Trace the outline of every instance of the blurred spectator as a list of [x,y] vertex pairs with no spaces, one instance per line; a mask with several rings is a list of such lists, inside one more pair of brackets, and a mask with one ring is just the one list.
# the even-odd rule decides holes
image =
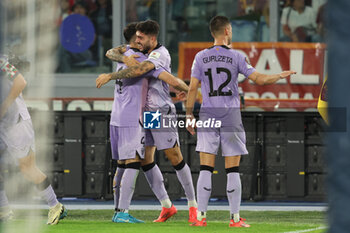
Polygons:
[[112,32],[112,5],[110,0],[100,0],[96,1],[97,9],[90,14],[90,17],[95,27],[97,36],[98,35],[102,35],[106,38],[111,38]]
[[137,8],[138,21],[142,21],[150,19],[154,20],[158,20],[158,17],[159,1],[151,0],[138,0],[136,10]]
[[259,29],[258,34],[258,41],[265,42],[270,41],[270,17],[269,4],[269,0],[267,0],[262,10],[262,16],[260,17],[260,21],[258,29]]
[[87,15],[89,15],[97,9],[97,0],[84,0],[85,4],[86,4],[89,11],[88,11]]
[[[238,17],[231,21],[233,37],[233,42],[259,41],[262,33],[260,31],[262,30],[261,25],[263,25],[258,23],[263,19],[262,15],[264,7],[266,3],[266,0],[238,0]],[[266,23],[265,26],[266,28]]]
[[58,21],[58,25],[62,25],[61,24],[66,17],[71,13],[70,9],[70,5],[69,0],[60,0],[60,15]]
[[175,26],[176,24],[175,30],[173,30],[173,34],[172,34],[170,42],[168,47],[169,51],[173,52],[177,51],[178,47],[178,42],[180,41],[184,41],[189,31],[188,23],[187,22],[185,16],[186,3],[185,0],[168,0],[167,3],[170,7],[170,12],[171,20],[175,21]]
[[328,1],[326,0],[312,0],[311,4],[310,4],[314,11],[316,15],[318,14],[320,7],[326,3]]
[[269,28],[270,24],[270,17],[269,4],[269,0],[267,0],[264,5],[262,11],[263,21],[267,23],[266,24]]
[[136,0],[129,0],[127,1],[126,2],[126,21],[127,25],[129,23],[138,21],[138,18],[136,8]]
[[104,59],[104,55],[108,49],[112,47],[112,5],[111,0],[97,0],[96,4],[97,6],[96,10],[91,13],[90,16],[96,30],[97,38],[94,44],[91,49],[93,53],[93,57],[100,61],[100,65],[102,65],[104,60],[108,62],[108,59]]
[[322,42],[325,40],[326,32],[325,21],[326,23],[325,14],[325,10],[327,6],[327,4],[323,4],[325,5],[320,6],[318,11],[316,20],[317,26],[317,32],[320,37]]
[[184,14],[185,10],[185,0],[168,0],[168,2],[167,2],[169,5],[172,4],[171,13],[171,19],[175,21],[176,21],[176,27],[178,31],[178,32],[182,32],[185,27],[184,28],[185,20]]
[[305,42],[318,42],[319,38],[316,33],[316,17],[311,7],[305,5],[305,0],[291,0],[291,6],[283,8],[281,19],[282,29],[285,36],[281,41]]
[[[76,65],[82,66],[85,64],[90,64],[92,59],[92,54],[90,50],[87,50],[83,52],[79,53],[73,53],[69,51],[68,51],[61,46],[59,47],[58,56],[58,65],[57,72],[62,73],[68,73],[72,72],[72,67]],[[79,14],[85,16],[87,16],[88,10],[89,10],[87,4],[83,1],[79,1],[73,6],[72,10],[72,14]]]
[[73,5],[72,10],[73,14],[78,14],[82,15],[87,16],[87,14],[89,11],[88,5],[83,1],[79,1],[77,2]]
[[265,4],[266,0],[238,0],[240,1],[239,6],[239,14],[240,16],[245,15],[253,14],[255,12],[261,12]]
[[239,0],[238,9],[238,19],[254,20],[259,21],[260,17],[262,14],[263,9],[266,2],[266,0]]

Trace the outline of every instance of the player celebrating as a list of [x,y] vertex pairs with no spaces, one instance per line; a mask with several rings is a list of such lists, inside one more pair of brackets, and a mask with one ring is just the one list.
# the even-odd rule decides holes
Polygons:
[[[146,148],[146,153],[145,158],[142,162],[142,167],[150,184],[158,185],[163,183],[154,162],[154,157],[155,149],[164,150],[167,157],[171,162],[176,172],[178,178],[185,191],[186,196],[188,200],[189,214],[189,221],[193,222],[196,218],[197,202],[196,204],[194,189],[190,169],[183,159],[180,149],[177,128],[173,126],[166,131],[156,129],[152,130],[146,130],[146,138],[145,142]],[[135,66],[132,66],[127,69],[122,70],[113,74],[109,79],[123,79],[134,78],[153,70],[157,72],[162,68],[171,73],[170,69],[171,59],[168,50],[157,41],[157,37],[159,33],[159,27],[158,23],[152,20],[148,20],[137,24],[136,41],[140,47],[140,50],[149,54],[148,59]],[[175,107],[171,100],[169,93],[169,86],[161,80],[157,79],[150,79],[149,84],[145,111],[154,111],[159,110],[161,114],[171,116],[169,120],[174,120],[176,113]],[[163,208],[158,219],[154,222],[164,222],[178,211],[172,204],[169,198],[161,202]],[[121,62],[128,59],[127,57],[117,53],[109,54],[110,58],[116,61]],[[162,195],[153,189],[157,197]],[[108,82],[109,78],[103,81]]]
[[[242,123],[240,111],[240,103],[237,78],[239,73],[243,74],[255,83],[259,85],[272,84],[295,73],[294,71],[285,71],[279,74],[273,75],[266,75],[258,73],[241,53],[229,48],[232,40],[232,29],[229,19],[223,16],[216,16],[210,22],[210,29],[211,33],[214,38],[214,46],[197,53],[193,62],[190,86],[186,107],[186,111],[187,121],[193,121],[193,107],[199,85],[201,82],[201,87],[203,99],[200,112],[200,120],[206,120],[210,118],[214,118],[221,121],[221,128],[198,129],[197,142],[196,150],[200,153],[200,173],[197,184],[197,196],[198,204],[197,221],[191,226],[206,226],[206,213],[212,186],[211,179],[215,164],[215,157],[221,144],[222,155],[225,157],[225,168],[227,175],[227,195],[229,203],[231,217],[229,227],[249,227],[239,215],[239,210],[241,199],[241,183],[239,173],[239,168],[240,158],[242,154],[248,154],[245,143],[245,134]],[[186,128],[193,135],[196,131],[190,126]]]
[[[128,210],[133,192],[136,178],[141,164],[139,159],[144,159],[144,133],[140,122],[141,110],[145,107],[144,105],[146,98],[148,85],[148,81],[146,77],[158,78],[172,85],[176,88],[183,91],[188,91],[188,86],[181,80],[171,75],[163,69],[149,72],[145,75],[135,79],[121,80],[116,81],[115,96],[111,115],[110,130],[113,160],[118,160],[118,165],[114,180],[114,200],[116,212],[112,220],[114,222],[143,223],[143,221],[137,219],[130,215],[127,210]],[[166,200],[170,201],[162,180],[162,175],[157,165],[153,164],[148,170],[143,167],[146,176],[154,192],[162,204]],[[130,23],[124,30],[124,37],[130,44],[125,53],[131,57],[137,57],[137,61],[130,60],[125,62],[128,64],[134,64],[147,58],[144,54],[139,51],[135,42],[136,36],[136,23]],[[102,74],[96,81],[97,87],[101,87],[103,79],[112,74]],[[117,70],[121,70],[127,67],[124,63],[118,63]],[[153,173],[148,172],[153,168]]]
[[[1,159],[9,157],[18,161],[20,170],[26,179],[35,184],[41,195],[45,200],[50,208],[49,211],[47,224],[52,225],[56,224],[67,215],[67,211],[63,205],[58,202],[56,195],[46,175],[36,166],[35,157],[35,143],[34,132],[31,119],[23,98],[21,94],[27,83],[24,78],[13,65],[9,64],[7,57],[0,54],[0,79],[1,83],[0,110],[0,147]],[[0,220],[4,220],[12,218],[13,213],[9,207],[9,203],[5,193],[3,181],[0,173]]]

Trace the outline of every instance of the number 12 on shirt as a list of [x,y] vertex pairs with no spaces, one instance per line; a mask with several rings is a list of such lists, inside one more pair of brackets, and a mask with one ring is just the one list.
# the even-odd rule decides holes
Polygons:
[[212,70],[210,67],[205,73],[205,75],[208,76],[210,89],[209,96],[209,97],[218,96],[232,96],[232,92],[231,90],[227,91],[222,91],[224,87],[226,87],[230,82],[232,78],[232,76],[230,70],[226,68],[222,67],[217,67],[216,70],[216,74],[225,73],[226,73],[227,77],[226,81],[221,84],[218,89],[219,90],[214,90],[213,85],[213,79]]

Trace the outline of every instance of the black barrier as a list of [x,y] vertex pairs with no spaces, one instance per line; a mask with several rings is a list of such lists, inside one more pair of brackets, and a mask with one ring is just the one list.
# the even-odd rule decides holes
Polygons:
[[[276,200],[321,201],[325,199],[324,179],[327,171],[324,162],[324,128],[323,121],[317,112],[242,112],[242,119],[246,134],[248,155],[242,155],[240,170],[242,185],[242,196],[244,200]],[[50,176],[59,196],[70,196],[113,199],[112,184],[115,167],[112,164],[109,137],[109,124],[110,112],[87,112],[83,111],[75,112],[54,112],[52,117],[53,121],[50,125],[52,129],[49,154],[42,154],[38,151],[38,160],[44,160],[51,165]],[[199,171],[199,154],[195,151],[196,137],[189,134],[185,128],[180,128],[179,133],[181,148],[184,159],[190,166],[195,186]],[[176,177],[175,171],[165,156],[163,152],[157,152],[154,159],[163,173],[165,183],[168,189],[169,195],[173,199],[184,197],[184,193]],[[224,159],[218,155],[213,176],[213,187],[212,198],[226,199],[226,175],[224,171]],[[156,199],[144,178],[141,174],[136,184],[134,199]],[[33,123],[37,133],[40,133],[40,122],[35,121],[38,117],[33,117]],[[39,112],[32,112],[34,116],[42,114]]]

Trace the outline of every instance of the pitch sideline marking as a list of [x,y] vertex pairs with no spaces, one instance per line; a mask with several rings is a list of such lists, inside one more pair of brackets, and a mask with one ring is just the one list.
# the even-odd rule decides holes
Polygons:
[[303,230],[297,231],[283,232],[286,233],[300,233],[309,232],[317,230],[325,229],[328,228],[324,226],[322,227],[318,227],[316,228]]

